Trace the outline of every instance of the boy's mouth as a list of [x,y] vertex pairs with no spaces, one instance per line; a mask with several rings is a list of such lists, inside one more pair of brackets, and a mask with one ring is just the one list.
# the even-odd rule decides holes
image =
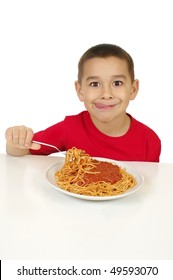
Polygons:
[[98,109],[103,110],[108,110],[113,108],[117,105],[115,104],[107,104],[99,103],[95,103],[95,107]]

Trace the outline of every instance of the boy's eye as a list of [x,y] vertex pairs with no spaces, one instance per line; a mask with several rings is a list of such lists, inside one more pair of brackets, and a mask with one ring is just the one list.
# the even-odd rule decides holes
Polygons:
[[116,81],[115,82],[114,80],[113,85],[117,86],[121,86],[122,85],[122,81],[118,80]]
[[91,82],[90,85],[92,87],[98,87],[99,85],[99,83],[97,82]]

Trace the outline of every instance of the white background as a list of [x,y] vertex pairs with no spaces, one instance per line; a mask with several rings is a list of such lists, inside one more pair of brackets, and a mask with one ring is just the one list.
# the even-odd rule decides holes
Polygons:
[[0,5],[0,94],[1,98],[0,105],[0,152],[5,153],[5,139],[4,134],[7,127],[22,124],[31,127],[36,132],[64,119],[65,115],[76,114],[84,109],[83,104],[77,98],[74,87],[74,82],[77,77],[77,66],[79,58],[87,49],[96,44],[103,43],[112,43],[120,46],[130,53],[134,60],[136,76],[140,81],[140,89],[137,98],[131,102],[128,111],[132,115],[155,130],[162,141],[162,149],[161,162],[173,162],[173,127],[172,123],[173,115],[172,104],[173,48],[172,31],[173,21],[171,0],[145,0],[141,1],[135,0],[82,0],[65,0],[61,1],[49,0],[17,0],[13,1],[1,0]]

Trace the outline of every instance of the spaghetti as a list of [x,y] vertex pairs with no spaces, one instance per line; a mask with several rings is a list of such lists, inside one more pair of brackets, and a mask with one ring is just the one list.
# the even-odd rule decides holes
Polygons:
[[112,196],[116,195],[121,194],[132,188],[137,184],[135,178],[131,174],[127,173],[125,169],[122,168],[117,165],[110,162],[99,161],[94,159],[87,154],[82,150],[76,148],[72,148],[67,151],[66,155],[65,162],[61,170],[55,172],[55,180],[57,185],[63,189],[70,192],[82,195],[95,196]]

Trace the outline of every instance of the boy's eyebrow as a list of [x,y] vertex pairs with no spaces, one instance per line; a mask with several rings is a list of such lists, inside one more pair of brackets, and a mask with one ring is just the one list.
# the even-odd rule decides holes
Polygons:
[[[114,78],[117,79],[118,78],[127,79],[127,77],[125,75],[121,74],[117,75],[114,75],[110,78]],[[88,77],[87,77],[86,81],[91,80],[98,79],[101,77],[97,76],[90,76]]]
[[88,76],[86,80],[88,80],[86,81],[91,80],[98,79],[100,77],[96,76],[90,76],[89,77]]
[[127,77],[125,75],[121,74],[119,75],[115,75],[111,77],[116,78],[120,78],[127,79]]

